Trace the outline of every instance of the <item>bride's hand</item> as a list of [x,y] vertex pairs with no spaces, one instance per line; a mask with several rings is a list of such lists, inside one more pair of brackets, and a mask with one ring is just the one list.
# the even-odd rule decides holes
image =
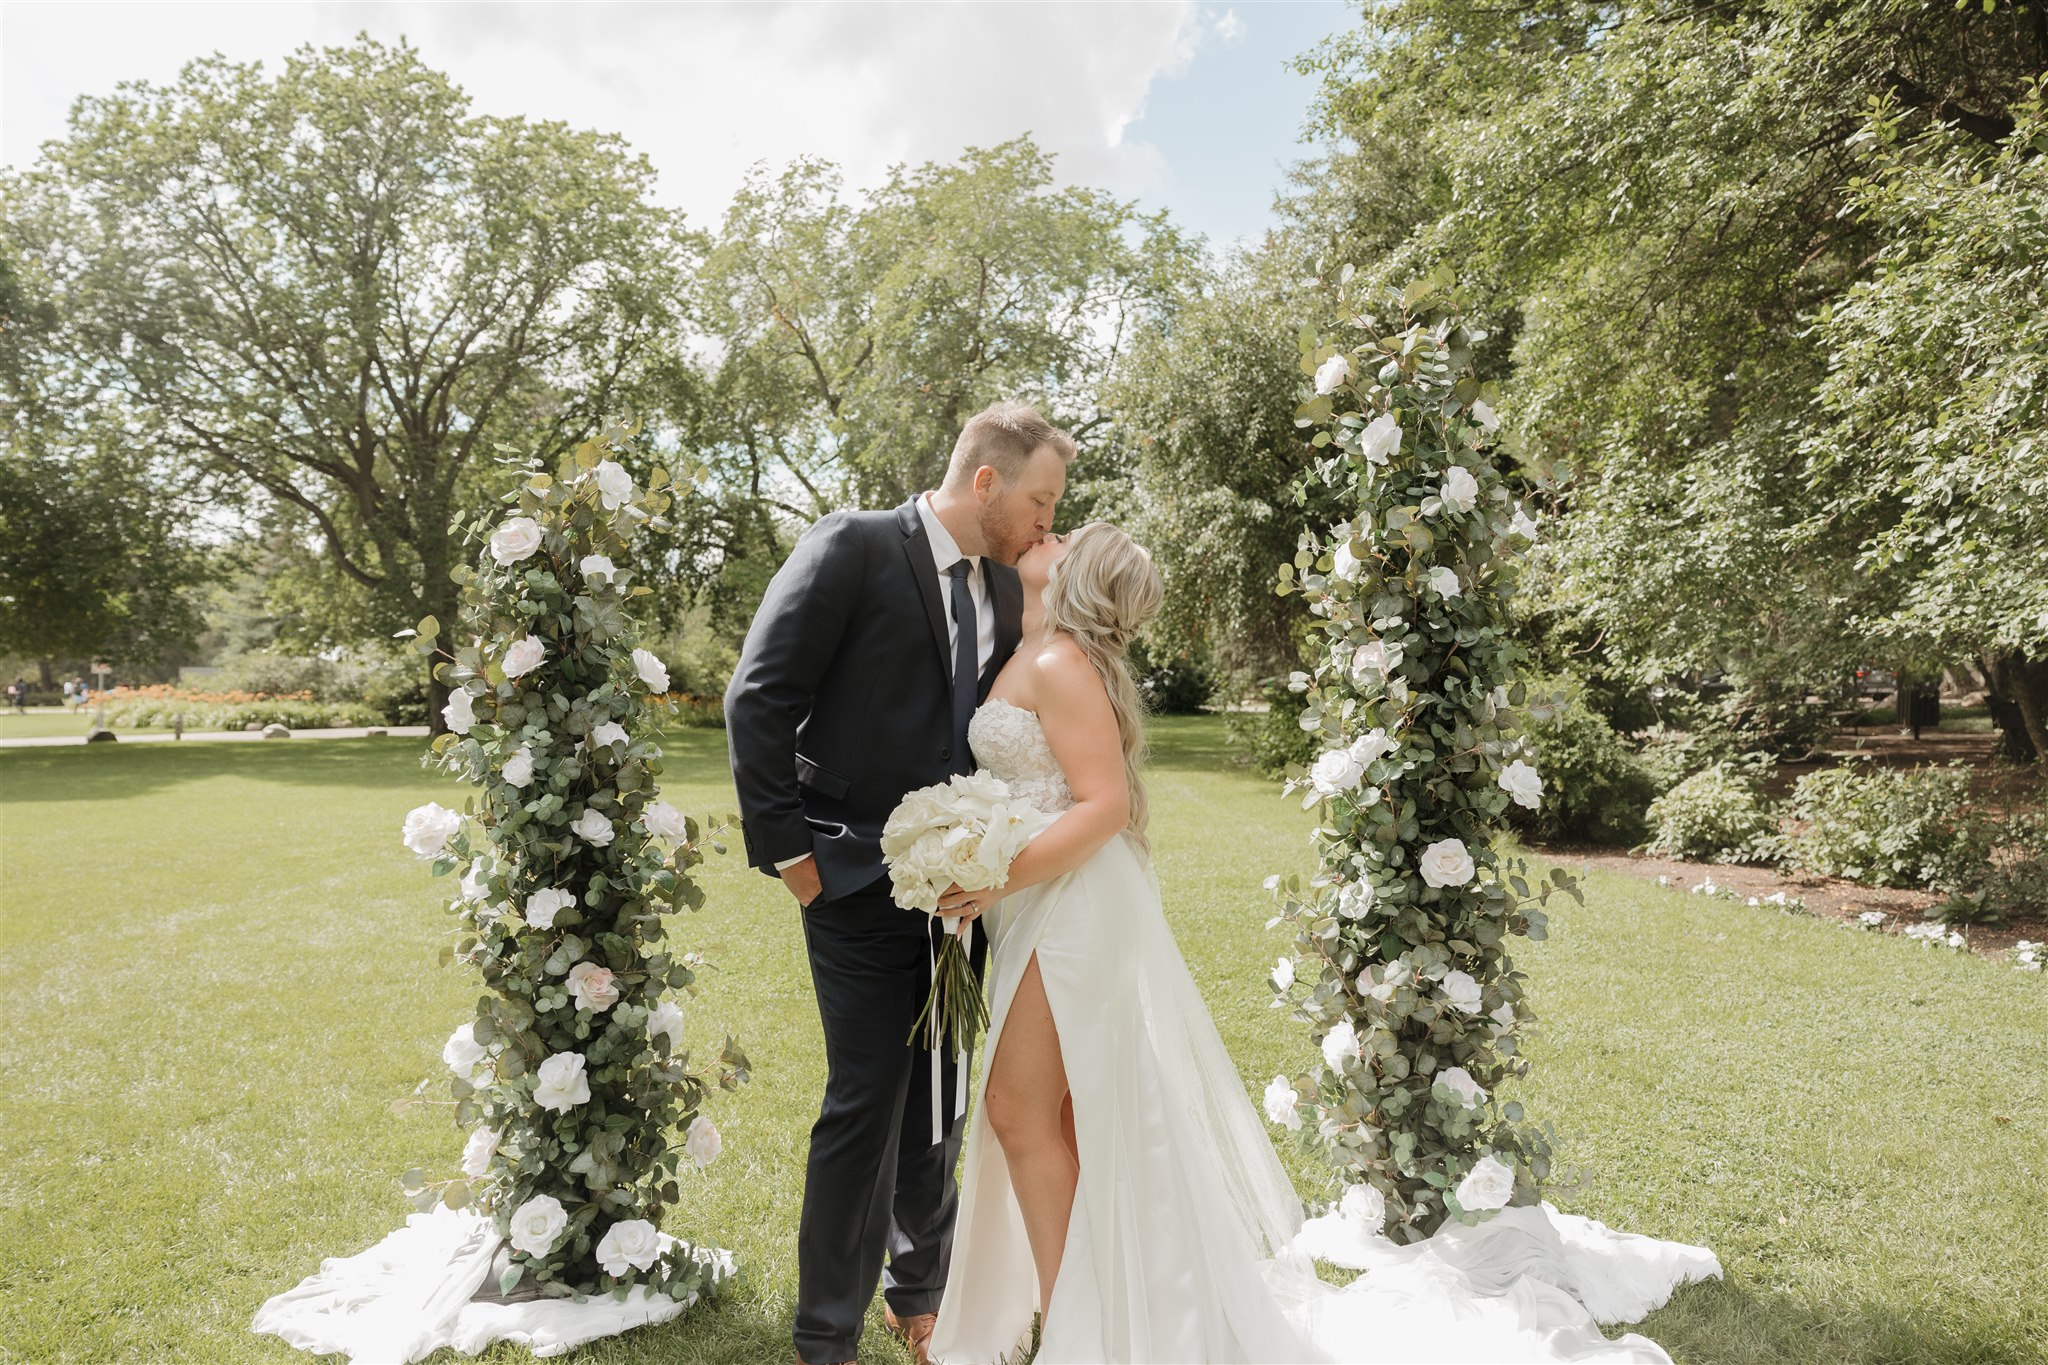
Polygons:
[[972,922],[1002,897],[1001,889],[967,891],[955,884],[941,894],[937,912],[940,916],[956,920],[962,924]]

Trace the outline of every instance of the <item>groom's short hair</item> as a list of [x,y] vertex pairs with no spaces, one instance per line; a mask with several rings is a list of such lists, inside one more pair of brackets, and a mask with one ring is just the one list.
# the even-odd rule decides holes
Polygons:
[[1071,435],[1050,423],[1028,404],[1011,400],[1000,400],[968,419],[953,449],[945,481],[948,485],[971,483],[974,474],[983,464],[995,468],[1006,485],[1017,482],[1037,448],[1050,444],[1064,462],[1072,463],[1078,450]]

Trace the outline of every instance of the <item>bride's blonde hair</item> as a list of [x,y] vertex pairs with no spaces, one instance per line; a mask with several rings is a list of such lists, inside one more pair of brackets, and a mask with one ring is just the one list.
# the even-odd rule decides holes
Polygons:
[[1161,609],[1164,588],[1148,552],[1118,528],[1106,522],[1091,522],[1071,534],[1064,557],[1053,565],[1044,595],[1046,632],[1064,633],[1076,642],[1104,682],[1114,712],[1125,760],[1131,807],[1128,831],[1141,848],[1146,848],[1147,800],[1140,772],[1145,754],[1144,703],[1128,666],[1127,648],[1138,631]]

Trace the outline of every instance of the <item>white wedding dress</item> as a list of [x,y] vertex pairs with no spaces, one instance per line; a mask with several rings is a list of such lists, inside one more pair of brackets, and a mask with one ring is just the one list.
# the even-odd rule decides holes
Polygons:
[[[985,1056],[995,1057],[1010,1002],[1034,952],[1054,1017],[1073,1102],[1080,1180],[1036,1365],[1231,1365],[1236,1362],[1669,1361],[1666,1352],[1636,1333],[1609,1341],[1597,1324],[1633,1320],[1664,1302],[1679,1284],[1721,1273],[1710,1250],[1622,1234],[1544,1206],[1506,1209],[1476,1228],[1450,1224],[1429,1241],[1401,1248],[1338,1213],[1303,1224],[1302,1210],[1171,935],[1148,860],[1128,838],[1116,837],[1079,869],[1005,899],[990,913],[992,1018]],[[951,1270],[930,1351],[944,1365],[990,1365],[1024,1359],[1040,1294],[1028,1240],[1001,1150],[978,1102],[971,1122]],[[1034,713],[994,699],[975,712],[969,734],[977,762],[1050,816],[1072,806],[1071,794]],[[1317,1279],[1312,1256],[1366,1272],[1342,1290]]]

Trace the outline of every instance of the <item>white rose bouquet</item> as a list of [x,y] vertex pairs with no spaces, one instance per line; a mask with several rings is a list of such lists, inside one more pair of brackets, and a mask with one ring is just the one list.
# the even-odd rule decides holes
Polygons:
[[[1054,817],[1013,797],[1004,782],[990,774],[975,773],[909,792],[885,822],[880,844],[890,875],[894,901],[903,907],[935,915],[942,896],[954,886],[966,891],[996,889],[1006,884],[1013,859]],[[930,1047],[949,1034],[965,1049],[987,1025],[987,1011],[959,932],[945,934],[935,961],[932,990],[911,1034],[923,1029]]]

